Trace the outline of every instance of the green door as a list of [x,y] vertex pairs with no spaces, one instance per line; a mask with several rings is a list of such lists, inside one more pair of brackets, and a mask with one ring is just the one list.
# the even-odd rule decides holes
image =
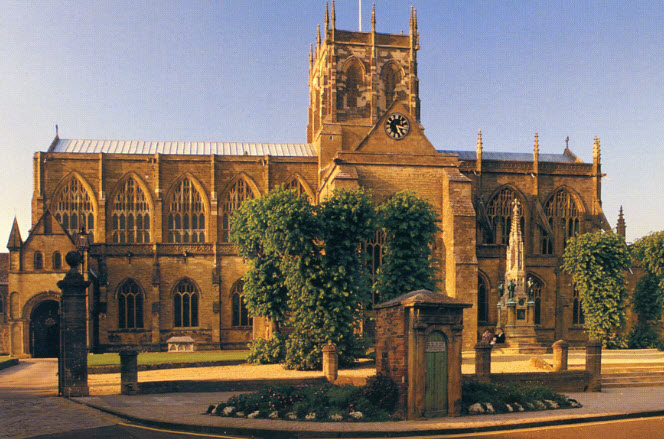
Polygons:
[[443,333],[437,331],[429,334],[425,348],[425,361],[426,365],[425,384],[425,415],[430,416],[443,415],[447,414],[447,404],[448,400],[447,389],[448,376],[447,371],[447,344],[446,339]]

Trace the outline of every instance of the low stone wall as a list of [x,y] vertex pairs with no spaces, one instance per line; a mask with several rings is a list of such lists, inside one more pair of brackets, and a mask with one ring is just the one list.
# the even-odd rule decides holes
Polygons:
[[178,393],[176,392],[187,393],[224,392],[239,392],[256,391],[265,386],[289,385],[296,386],[306,386],[321,385],[327,383],[326,378],[322,376],[317,378],[291,379],[260,379],[241,381],[198,381],[194,380],[138,382],[138,394]]
[[[183,368],[204,367],[228,366],[245,364],[247,360],[220,360],[216,361],[198,362],[176,363],[152,364],[138,364],[138,371],[162,370],[167,369],[176,369]],[[108,366],[88,366],[88,374],[94,374],[120,373],[121,365],[110,365]]]
[[[582,392],[587,391],[590,382],[591,374],[587,371],[583,370],[581,371],[541,372],[506,373],[490,374],[489,381],[495,384],[543,385],[559,392]],[[473,374],[467,374],[463,376],[464,381],[477,381],[477,376]]]

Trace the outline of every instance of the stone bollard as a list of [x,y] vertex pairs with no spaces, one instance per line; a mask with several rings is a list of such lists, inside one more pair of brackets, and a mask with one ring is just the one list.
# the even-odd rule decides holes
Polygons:
[[475,374],[478,381],[483,382],[490,382],[491,366],[491,355],[492,345],[486,342],[479,342],[474,346],[475,352]]
[[555,372],[566,371],[568,368],[568,355],[569,343],[563,340],[559,340],[552,345],[553,351],[553,371]]
[[590,340],[587,345],[586,350],[586,371],[590,372],[590,377],[587,391],[594,392],[601,392],[601,357],[602,345],[601,341],[595,340]]
[[124,349],[119,352],[121,363],[121,394],[126,395],[135,395],[138,393],[137,362],[137,358],[138,352],[133,349]]
[[322,348],[323,358],[323,371],[324,375],[329,382],[332,383],[337,380],[338,374],[338,356],[336,348],[333,344],[328,344]]

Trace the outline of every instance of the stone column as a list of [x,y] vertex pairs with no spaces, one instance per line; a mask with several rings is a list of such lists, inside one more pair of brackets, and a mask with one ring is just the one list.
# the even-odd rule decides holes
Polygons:
[[338,375],[338,356],[337,351],[335,345],[329,344],[322,348],[323,358],[323,371],[324,375],[329,382],[333,383],[337,379]]
[[597,392],[601,392],[601,355],[602,345],[601,341],[595,340],[589,340],[586,349],[586,369],[590,374],[590,378],[587,391]]
[[60,318],[60,353],[58,362],[59,394],[65,397],[89,396],[87,365],[87,324],[86,290],[90,282],[85,280],[78,270],[82,257],[77,251],[70,251],[65,258],[71,268],[63,280],[58,281],[57,286],[62,290]]
[[535,323],[534,315],[535,309],[535,302],[531,300],[530,299],[527,303],[527,324],[534,327]]
[[121,394],[126,395],[134,395],[138,393],[137,362],[137,358],[138,352],[133,349],[124,349],[119,352],[121,363]]
[[516,304],[513,300],[509,300],[507,304],[508,311],[507,326],[514,326],[516,321]]
[[557,372],[562,371],[566,371],[568,368],[568,353],[569,343],[563,340],[559,340],[552,345],[553,351],[553,371]]
[[476,344],[474,348],[475,350],[475,374],[478,381],[483,382],[490,382],[491,366],[491,357],[492,345],[483,341]]

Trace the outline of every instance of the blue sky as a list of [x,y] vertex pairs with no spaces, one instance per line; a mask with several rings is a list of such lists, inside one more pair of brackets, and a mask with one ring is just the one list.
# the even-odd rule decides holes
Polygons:
[[[33,152],[46,150],[54,137],[57,122],[61,138],[306,142],[309,45],[315,42],[316,24],[323,24],[325,2],[276,0],[151,2],[33,2],[0,0],[3,24],[0,28],[0,156],[6,167],[0,175],[0,240],[3,248],[16,214],[24,239],[30,226]],[[417,7],[421,49],[418,55],[422,121],[428,137],[437,149],[474,149],[478,130],[482,129],[485,151],[531,152],[535,131],[539,133],[540,153],[561,153],[568,135],[570,149],[585,161],[591,161],[594,135],[601,137],[603,173],[603,206],[609,223],[615,226],[620,204],[624,206],[629,241],[664,228],[664,194],[661,178],[664,161],[664,1],[424,1],[380,0],[376,2],[377,31],[391,33],[408,32],[409,6]],[[338,0],[336,28],[358,30],[358,0]],[[370,30],[371,3],[363,2],[363,30]]]

